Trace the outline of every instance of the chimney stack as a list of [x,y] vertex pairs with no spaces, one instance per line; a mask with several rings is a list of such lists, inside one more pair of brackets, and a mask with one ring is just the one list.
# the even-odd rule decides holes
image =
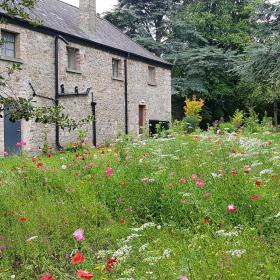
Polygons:
[[79,0],[80,18],[80,28],[85,31],[89,32],[91,35],[95,36],[96,32],[96,0]]

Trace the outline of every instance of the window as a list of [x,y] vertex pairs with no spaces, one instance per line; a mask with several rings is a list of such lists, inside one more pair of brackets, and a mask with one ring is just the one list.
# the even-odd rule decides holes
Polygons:
[[73,70],[79,70],[80,67],[79,62],[79,50],[75,48],[67,48],[68,62],[68,69]]
[[15,58],[16,56],[16,35],[17,34],[5,31],[3,31],[2,29],[1,34],[2,43],[1,48],[1,54],[2,56]]
[[153,85],[157,84],[156,83],[156,71],[155,67],[149,66],[148,67],[148,84]]
[[121,74],[120,69],[121,60],[117,59],[112,59],[112,77],[115,78],[121,78]]

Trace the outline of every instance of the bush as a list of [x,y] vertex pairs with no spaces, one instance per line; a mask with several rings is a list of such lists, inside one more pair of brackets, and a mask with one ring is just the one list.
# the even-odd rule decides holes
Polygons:
[[185,129],[185,130],[187,133],[191,133],[195,131],[199,126],[200,121],[195,117],[191,116],[186,116],[183,120],[184,125]]
[[259,115],[255,112],[253,108],[250,108],[248,117],[246,117],[244,121],[245,125],[245,128],[247,131],[252,133],[261,131],[261,127],[259,121]]
[[238,109],[237,109],[234,114],[231,120],[232,125],[237,129],[241,128],[241,127],[244,123],[244,112]]
[[229,122],[227,122],[219,124],[219,128],[222,132],[226,132],[231,133],[235,131],[236,130],[233,124]]

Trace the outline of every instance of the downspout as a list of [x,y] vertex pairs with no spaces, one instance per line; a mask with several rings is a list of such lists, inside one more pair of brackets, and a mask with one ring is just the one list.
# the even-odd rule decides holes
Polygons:
[[92,95],[92,100],[91,104],[92,108],[92,113],[93,119],[92,123],[93,137],[93,146],[95,147],[97,146],[96,131],[96,107],[97,103],[95,101],[94,103],[93,92]]
[[[59,104],[59,45],[58,43],[60,38],[66,45],[69,45],[69,42],[61,36],[60,35],[56,35],[55,38],[55,99],[54,101],[56,106],[60,105]],[[56,122],[55,127],[55,139],[56,147],[59,151],[62,147],[60,144],[60,141],[59,126],[58,122]]]
[[124,69],[125,85],[125,134],[128,134],[129,130],[128,132],[128,72],[127,61],[130,57],[130,55],[128,52],[127,56],[124,61]]

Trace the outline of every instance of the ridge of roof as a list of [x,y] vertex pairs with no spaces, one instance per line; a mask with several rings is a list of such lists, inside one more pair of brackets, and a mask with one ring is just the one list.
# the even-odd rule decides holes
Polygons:
[[[52,30],[52,32],[58,32],[85,42],[90,42],[99,46],[131,55],[151,62],[158,63],[166,67],[171,68],[172,64],[157,56],[136,42],[107,20],[96,15],[96,32],[95,36],[80,28],[79,21],[79,7],[66,3],[60,0],[38,0],[35,7],[30,11],[30,15],[40,19],[44,22],[40,27],[48,30]],[[25,21],[15,17],[16,22],[23,22]]]

